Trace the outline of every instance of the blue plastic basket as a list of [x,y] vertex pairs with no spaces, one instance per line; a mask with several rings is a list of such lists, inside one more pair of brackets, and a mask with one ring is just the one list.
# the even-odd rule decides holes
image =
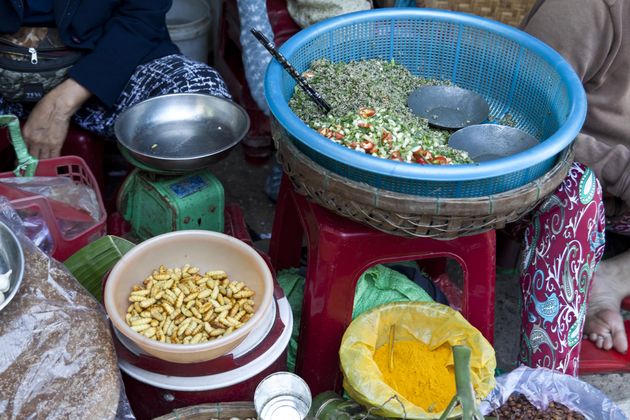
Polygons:
[[555,51],[534,37],[504,24],[467,14],[430,9],[398,8],[353,13],[326,20],[296,34],[282,46],[281,51],[300,72],[305,71],[315,59],[326,58],[335,62],[371,59],[393,60],[407,67],[413,74],[435,79],[446,80],[481,94],[489,103],[492,117],[499,119],[510,114],[517,126],[542,141],[539,145],[513,156],[477,164],[461,165],[421,165],[382,159],[355,151],[330,141],[302,122],[289,108],[288,103],[294,91],[295,81],[273,60],[266,73],[265,92],[271,111],[300,151],[320,165],[344,177],[390,191],[423,196],[451,198],[479,197],[509,191],[542,176],[551,169],[560,153],[570,145],[582,127],[586,113],[586,98],[581,82],[568,63]]

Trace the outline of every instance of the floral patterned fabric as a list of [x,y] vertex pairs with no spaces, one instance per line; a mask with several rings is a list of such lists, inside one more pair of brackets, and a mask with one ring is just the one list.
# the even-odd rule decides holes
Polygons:
[[524,251],[521,263],[521,288],[522,320],[519,362],[534,367],[544,367],[557,370],[572,375],[578,375],[579,355],[585,316],[587,307],[586,302],[593,275],[604,252],[605,215],[601,187],[593,172],[578,163],[574,163],[568,175],[558,189],[533,212],[528,219],[518,223],[517,229],[524,235]]
[[[174,93],[204,93],[220,97],[231,98],[224,81],[219,73],[213,68],[204,63],[197,62],[179,54],[159,58],[138,66],[112,108],[108,108],[96,97],[91,98],[73,115],[73,121],[80,127],[104,137],[114,138],[114,124],[119,115],[132,106],[146,99],[157,96]],[[26,119],[32,109],[22,103],[5,101],[0,95],[0,114],[12,114],[21,119]]]
[[269,40],[273,41],[274,37],[267,11],[266,0],[238,0],[237,4],[240,22],[240,33],[239,37],[242,48],[242,58],[246,80],[252,97],[258,106],[265,114],[269,115],[269,109],[264,94],[264,77],[267,66],[271,60],[271,56],[268,52],[256,39],[250,32],[251,27],[257,29],[263,33]]

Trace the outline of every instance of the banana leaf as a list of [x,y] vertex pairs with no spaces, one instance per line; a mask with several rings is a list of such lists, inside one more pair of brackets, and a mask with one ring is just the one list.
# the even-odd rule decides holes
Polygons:
[[135,246],[133,243],[119,237],[113,236],[104,236],[82,248],[70,257],[64,263],[66,267],[80,283],[100,302],[102,298],[102,281],[107,272],[118,262],[123,255]]
[[440,420],[446,420],[451,414],[453,410],[458,403],[462,405],[462,420],[480,420],[484,419],[476,403],[473,385],[471,379],[470,363],[471,351],[469,347],[461,345],[457,345],[453,347],[453,355],[455,368],[456,394],[440,418]]

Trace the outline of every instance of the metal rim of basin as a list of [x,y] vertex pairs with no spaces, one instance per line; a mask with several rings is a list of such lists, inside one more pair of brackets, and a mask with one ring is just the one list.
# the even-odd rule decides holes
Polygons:
[[[245,137],[250,128],[250,118],[242,107],[230,100],[202,93],[177,93],[150,98],[131,107],[122,113],[116,121],[114,129],[118,143],[137,161],[142,163],[146,168],[168,172],[185,172],[200,169],[218,160]],[[198,140],[205,137],[211,140],[202,143]]]
[[5,295],[5,299],[0,305],[0,312],[4,309],[15,296],[22,282],[24,274],[24,255],[22,247],[14,232],[4,223],[0,221],[0,243],[2,246],[0,252],[0,272],[4,273],[10,269],[13,270],[10,282],[10,289]]

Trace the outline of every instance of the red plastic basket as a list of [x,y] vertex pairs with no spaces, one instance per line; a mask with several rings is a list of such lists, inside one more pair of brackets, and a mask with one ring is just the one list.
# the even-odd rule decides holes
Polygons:
[[12,206],[22,214],[26,213],[35,214],[45,221],[49,230],[53,243],[51,244],[52,256],[59,261],[63,261],[90,242],[106,234],[106,223],[107,215],[96,179],[83,159],[76,156],[66,156],[38,161],[27,154],[20,132],[18,119],[12,116],[0,116],[0,125],[8,125],[10,137],[17,154],[19,163],[18,168],[13,172],[0,173],[0,178],[23,176],[68,177],[76,183],[87,186],[93,190],[97,198],[100,215],[99,220],[87,229],[71,236],[66,236],[60,228],[57,220],[60,215],[53,210],[60,211],[46,197],[38,195],[10,200]]

